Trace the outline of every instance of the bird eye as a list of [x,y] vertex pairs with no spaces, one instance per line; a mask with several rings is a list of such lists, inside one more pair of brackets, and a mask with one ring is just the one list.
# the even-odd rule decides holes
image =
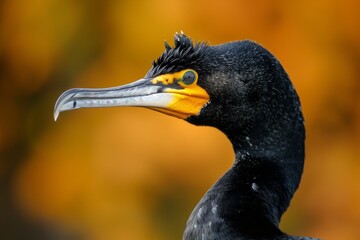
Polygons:
[[189,85],[195,82],[197,77],[196,78],[196,74],[193,70],[189,70],[185,72],[183,76],[182,81],[187,85]]

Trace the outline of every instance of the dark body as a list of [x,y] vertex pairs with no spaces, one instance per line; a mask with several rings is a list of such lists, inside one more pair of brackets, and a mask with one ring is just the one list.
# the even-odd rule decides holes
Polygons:
[[84,107],[137,106],[147,107],[185,120],[196,125],[212,126],[223,132],[232,143],[235,154],[234,164],[228,172],[206,193],[192,213],[187,223],[183,239],[188,240],[265,239],[312,239],[301,237],[293,237],[282,232],[279,228],[281,217],[288,207],[291,199],[299,185],[303,171],[305,150],[305,127],[299,98],[287,74],[277,59],[263,47],[251,41],[241,41],[212,46],[202,43],[194,44],[185,34],[176,34],[174,48],[165,43],[165,51],[154,63],[144,78],[126,85],[107,89],[70,89],[60,96],[55,106],[55,120],[60,112]]
[[210,96],[211,102],[204,107],[198,116],[192,116],[186,120],[197,125],[213,126],[224,132],[233,145],[236,158],[232,167],[207,193],[195,208],[188,221],[184,235],[185,240],[207,239],[312,239],[285,235],[278,227],[281,216],[289,205],[290,201],[300,182],[303,169],[305,132],[304,123],[299,99],[285,71],[275,57],[260,45],[250,41],[244,41],[229,43],[217,46],[197,45],[187,56],[181,56],[182,52],[189,51],[189,44],[186,39],[180,39],[183,45],[179,44],[177,49],[179,56],[172,59],[173,65],[166,61],[169,54],[160,58],[160,63],[155,63],[154,69],[160,65],[171,66],[173,71],[190,67],[198,72],[203,78],[199,78],[199,85],[206,89]]

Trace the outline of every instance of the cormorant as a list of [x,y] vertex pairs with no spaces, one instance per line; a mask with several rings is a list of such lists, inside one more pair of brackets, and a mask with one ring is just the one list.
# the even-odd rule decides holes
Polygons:
[[279,230],[279,222],[299,184],[303,170],[305,133],[304,122],[299,98],[287,74],[279,62],[269,51],[252,41],[238,41],[212,46],[204,42],[195,43],[184,33],[174,35],[174,48],[165,42],[165,52],[154,62],[144,78],[129,84],[113,88],[91,89],[71,89],[63,93],[56,102],[54,113],[55,121],[61,111],[92,107],[129,106],[146,107],[187,121],[196,125],[212,126],[223,132],[232,143],[235,154],[233,166],[210,189],[194,209],[187,223],[183,238],[187,240],[264,239],[313,239],[311,238],[290,236]]

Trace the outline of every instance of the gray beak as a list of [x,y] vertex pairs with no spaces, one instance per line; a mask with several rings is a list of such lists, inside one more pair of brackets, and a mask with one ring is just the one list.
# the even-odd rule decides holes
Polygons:
[[126,85],[116,87],[108,88],[91,89],[81,88],[71,89],[64,92],[58,99],[54,108],[54,119],[57,120],[60,112],[82,108],[110,107],[117,106],[133,106],[155,108],[166,108],[173,98],[172,94],[164,92],[162,86],[151,84],[151,79],[142,79]]

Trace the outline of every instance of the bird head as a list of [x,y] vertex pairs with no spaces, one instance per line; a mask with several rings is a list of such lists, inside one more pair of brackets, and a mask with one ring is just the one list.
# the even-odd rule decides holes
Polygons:
[[93,89],[80,88],[67,90],[57,100],[54,111],[55,121],[60,112],[82,108],[122,106],[132,106],[149,108],[187,121],[197,125],[204,125],[216,127],[225,133],[231,139],[233,131],[239,136],[240,131],[256,131],[250,127],[263,129],[258,126],[280,125],[281,119],[302,119],[299,100],[285,72],[276,58],[260,45],[250,41],[240,41],[214,46],[210,46],[204,42],[196,43],[183,33],[174,35],[174,47],[165,42],[165,50],[159,58],[153,62],[152,66],[144,78],[126,85],[111,88]]

